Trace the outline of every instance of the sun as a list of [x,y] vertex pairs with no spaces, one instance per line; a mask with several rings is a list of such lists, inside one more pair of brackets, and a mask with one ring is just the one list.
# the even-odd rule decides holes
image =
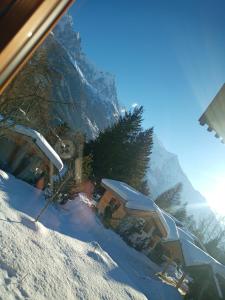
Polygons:
[[215,212],[221,215],[225,215],[225,178],[223,178],[214,185],[210,191],[208,191],[207,196],[206,194],[209,204],[214,211],[215,209]]

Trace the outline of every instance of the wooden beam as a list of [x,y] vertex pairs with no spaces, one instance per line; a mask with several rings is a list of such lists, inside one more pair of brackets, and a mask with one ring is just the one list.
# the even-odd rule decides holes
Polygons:
[[186,275],[184,272],[181,277],[177,283],[176,286],[177,290],[178,289],[180,288],[186,276]]
[[[0,56],[0,94],[4,91],[7,86],[12,80],[22,67],[30,58],[33,53],[41,44],[66,10],[76,0],[17,0],[17,11],[14,6],[12,8],[3,19],[0,28],[0,34],[1,38],[4,37],[1,45]],[[9,34],[4,36],[3,32],[8,33],[8,24],[14,24],[14,21],[16,25],[10,29]],[[25,13],[27,7],[28,7],[28,13]],[[19,21],[20,17],[25,19]],[[7,27],[3,25],[7,23]],[[25,10],[22,10],[23,7]],[[15,21],[18,20],[18,23]]]
[[[38,7],[43,1],[44,0],[34,0],[30,1],[24,0],[18,0],[16,1],[10,1],[7,6],[3,6],[5,7],[5,13],[1,19],[0,20],[0,30],[1,34],[0,45],[0,52],[3,51],[3,50],[10,41],[22,27],[32,15]],[[7,30],[4,29],[7,28]],[[10,20],[11,22],[8,21]]]

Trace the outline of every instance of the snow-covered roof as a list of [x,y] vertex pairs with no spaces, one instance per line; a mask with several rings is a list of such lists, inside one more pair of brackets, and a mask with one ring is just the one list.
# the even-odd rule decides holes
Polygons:
[[179,234],[179,239],[184,239],[189,241],[193,243],[194,243],[195,239],[194,236],[187,231],[178,227],[177,226],[178,236]]
[[178,233],[178,229],[175,222],[174,221],[170,215],[165,212],[161,210],[162,213],[165,220],[167,224],[168,230],[168,235],[166,239],[163,240],[167,242],[170,241],[178,241],[179,239]]
[[140,210],[147,211],[157,211],[157,208],[153,201],[148,197],[139,192],[130,186],[123,182],[118,181],[109,179],[102,179],[102,185],[107,188],[111,189],[113,191],[125,201],[125,206],[130,209]]
[[[38,132],[30,128],[20,125],[16,125],[11,121],[7,121],[7,122],[10,126],[7,128],[18,133],[31,137],[33,141],[48,158],[60,172],[63,168],[63,163],[59,156],[43,136]],[[3,118],[0,114],[0,121],[4,119]]]
[[181,228],[177,226],[176,221],[177,219],[163,210],[161,208],[161,211],[164,217],[169,228],[168,233],[168,237],[165,239],[164,240],[165,242],[174,241],[179,241],[180,239],[184,239],[194,243],[197,238],[185,228]]
[[173,219],[177,226],[181,228],[185,227],[185,224],[176,218],[174,216],[170,215],[172,219]]
[[42,135],[38,132],[32,129],[25,127],[21,125],[15,125],[12,129],[17,132],[28,136],[32,138],[35,143],[41,150],[49,159],[55,166],[60,172],[63,168],[63,163],[59,156],[56,152],[47,141],[44,137],[43,135]]
[[208,254],[198,247],[189,241],[185,239],[180,239],[184,260],[186,267],[198,266],[203,265],[210,265],[212,269],[214,278],[218,292],[221,298],[223,297],[218,279],[215,275],[219,275],[225,279],[225,266],[220,263]]
[[219,274],[220,275],[225,279],[225,266],[220,263],[207,253],[189,241],[185,239],[180,239],[184,260],[187,267],[202,265],[206,264],[211,265],[212,268],[215,274]]

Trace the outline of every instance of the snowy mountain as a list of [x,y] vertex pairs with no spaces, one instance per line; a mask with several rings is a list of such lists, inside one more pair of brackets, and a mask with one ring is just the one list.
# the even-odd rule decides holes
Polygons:
[[147,175],[151,189],[152,196],[155,198],[160,194],[173,186],[179,182],[181,182],[183,186],[182,197],[182,201],[188,203],[187,208],[188,212],[199,218],[204,217],[208,214],[211,214],[212,212],[205,198],[195,189],[183,170],[176,155],[167,151],[156,135],[154,135],[153,144],[153,150],[151,156],[150,167]]
[[156,265],[139,252],[126,245],[124,241],[115,233],[108,229],[104,228],[90,207],[87,199],[82,195],[71,201],[63,208],[50,206],[37,224],[33,222],[35,216],[45,204],[43,195],[40,191],[8,174],[0,171],[0,257],[0,300],[8,299],[13,300],[18,299],[47,300],[65,300],[122,299],[181,300],[182,298],[174,287],[164,284],[154,275],[160,269]]
[[[95,138],[100,131],[114,123],[118,118],[120,114],[120,109],[117,97],[115,78],[109,73],[98,70],[88,59],[82,50],[80,34],[75,31],[72,17],[67,13],[61,20],[46,41],[43,46],[47,51],[49,65],[61,75],[55,78],[51,78],[52,82],[54,99],[53,112],[57,121],[61,122],[63,121],[68,123],[70,127],[85,132],[88,138]],[[154,145],[148,177],[153,197],[155,197],[162,192],[179,182],[183,183],[183,192],[182,197],[184,202],[188,202],[188,210],[197,216],[210,211],[204,198],[192,185],[180,166],[177,156],[167,151],[155,135],[154,141]]]
[[50,67],[58,73],[57,78],[51,77],[53,89],[53,97],[55,102],[53,107],[53,111],[57,120],[67,122],[71,128],[81,130],[86,133],[89,138],[95,138],[99,131],[109,126],[118,119],[120,112],[117,95],[114,76],[107,72],[99,71],[93,64],[89,62],[86,56],[82,51],[80,35],[74,29],[72,17],[67,13],[61,20],[46,41],[43,46],[47,50],[48,62]]

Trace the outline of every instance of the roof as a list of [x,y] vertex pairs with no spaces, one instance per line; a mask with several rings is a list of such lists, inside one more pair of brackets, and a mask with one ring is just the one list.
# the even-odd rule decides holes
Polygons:
[[171,214],[170,216],[174,221],[178,227],[182,228],[185,227],[185,224],[173,216]]
[[163,225],[164,228],[168,236],[170,231],[170,230],[166,221],[159,207],[148,197],[144,195],[127,184],[123,182],[109,179],[102,179],[102,186],[106,188],[107,189],[109,189],[115,193],[121,198],[123,199],[125,203],[125,207],[129,209],[145,211],[155,212]]
[[225,279],[225,266],[220,263],[208,254],[188,240],[184,239],[180,239],[184,260],[187,267],[203,265],[210,265],[212,268],[215,274],[219,274],[221,276]]
[[216,287],[219,294],[222,299],[223,296],[221,290],[220,284],[217,277],[214,275],[219,275],[225,279],[225,266],[220,263],[208,254],[198,247],[189,241],[185,239],[180,239],[185,266],[188,267],[198,266],[207,265],[211,267],[213,274],[214,279],[216,283]]
[[166,239],[163,240],[167,242],[172,241],[177,241],[179,240],[178,229],[175,222],[174,221],[172,217],[165,212],[161,210],[162,213],[164,218],[165,218],[166,224],[167,222],[168,231],[168,235]]
[[[9,129],[16,132],[30,137],[33,141],[45,155],[53,164],[60,172],[63,168],[63,163],[59,156],[52,147],[42,135],[38,132],[30,128],[20,125],[16,125],[11,121],[7,121],[7,122],[10,126],[7,128]],[[3,118],[0,114],[0,121],[4,119]]]
[[189,241],[194,243],[197,239],[192,233],[188,231],[185,227],[181,228],[178,226],[177,225],[177,219],[175,218],[171,215],[164,211],[165,210],[160,209],[162,213],[164,218],[167,223],[169,229],[168,234],[168,236],[165,240],[164,238],[164,242],[177,241],[178,241],[181,239],[185,239]]
[[130,186],[123,182],[109,179],[102,179],[102,185],[106,188],[108,188],[114,192],[121,198],[123,199],[127,208],[132,209],[147,211],[157,211],[157,208],[153,201],[148,197],[139,192]]
[[207,131],[214,131],[215,133],[215,137],[220,138],[222,142],[225,142],[225,84],[224,84],[219,91],[200,118],[199,121],[201,126],[207,125],[208,127]]
[[184,239],[189,241],[193,243],[195,242],[195,238],[190,232],[178,227],[177,227],[179,238],[180,239]]

